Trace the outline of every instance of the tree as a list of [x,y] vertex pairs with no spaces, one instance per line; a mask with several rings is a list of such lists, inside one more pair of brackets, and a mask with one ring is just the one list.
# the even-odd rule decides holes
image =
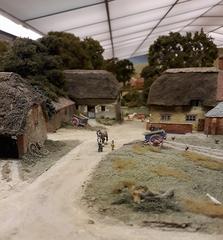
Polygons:
[[62,65],[64,69],[92,69],[93,67],[87,52],[83,47],[82,43],[79,37],[77,37],[70,33],[60,32],[49,32],[47,36],[44,37],[39,40],[41,44],[43,44],[47,49],[49,55],[53,56],[57,56],[61,58],[62,60]]
[[213,63],[216,58],[218,53],[216,45],[213,43],[212,38],[208,36],[202,31],[191,34],[193,33],[186,33],[186,35],[182,35],[179,33],[170,33],[166,36],[161,36],[150,46],[148,54],[148,58],[149,66],[145,67],[142,71],[141,76],[145,78],[144,91],[145,98],[147,97],[150,87],[153,81],[165,70],[169,68],[174,68],[197,67],[206,67],[213,66]]
[[10,44],[8,42],[4,41],[0,41],[0,56],[4,54],[10,47]]
[[212,66],[214,61],[217,57],[217,47],[213,42],[211,37],[208,37],[201,29],[201,32],[197,32],[193,35],[190,33],[188,33],[184,36],[179,33],[171,33],[167,36],[161,36],[151,45],[149,49],[148,60],[150,66],[155,66],[160,69],[161,72],[168,68],[181,67],[205,67]]
[[116,71],[118,59],[116,58],[112,58],[110,59],[104,60],[104,63],[103,68],[108,71],[112,73],[116,76]]
[[126,82],[130,80],[131,77],[134,73],[134,68],[133,63],[128,60],[129,59],[123,59],[125,60],[121,60],[117,62],[116,67],[116,77],[119,82],[123,82],[124,87],[126,83]]
[[47,95],[53,99],[56,99],[57,95],[65,94],[63,93],[64,86],[64,79],[62,69],[62,62],[60,58],[56,56],[49,56],[47,48],[40,42],[25,38],[17,38],[14,42],[13,46],[2,56],[2,67],[4,71],[9,71],[17,73],[26,78],[34,85],[38,85],[41,89],[45,91],[46,95]]
[[85,50],[89,59],[93,69],[102,69],[103,67],[104,59],[102,53],[103,55],[104,50],[98,41],[91,38],[85,38],[82,42],[83,49]]

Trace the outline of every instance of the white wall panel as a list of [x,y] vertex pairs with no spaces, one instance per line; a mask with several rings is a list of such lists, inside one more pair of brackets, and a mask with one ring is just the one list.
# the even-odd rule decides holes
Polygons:
[[74,11],[48,17],[30,21],[28,21],[28,23],[46,33],[50,31],[63,31],[63,30],[85,25],[99,22],[108,20],[107,19],[107,17],[104,4],[100,4],[95,6],[81,9]]

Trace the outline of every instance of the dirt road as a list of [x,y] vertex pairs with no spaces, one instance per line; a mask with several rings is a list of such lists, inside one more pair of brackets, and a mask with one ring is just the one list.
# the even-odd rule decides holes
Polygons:
[[[71,151],[46,172],[31,184],[27,186],[21,191],[7,198],[0,201],[0,240],[75,240],[79,239],[88,240],[93,240],[98,239],[103,240],[122,240],[126,239],[135,240],[156,240],[160,239],[183,240],[189,239],[198,240],[221,240],[223,236],[214,236],[194,233],[174,232],[167,232],[145,228],[141,228],[133,226],[127,226],[110,219],[98,220],[94,218],[95,224],[88,224],[88,220],[92,218],[80,207],[79,201],[82,193],[82,185],[97,164],[106,153],[110,152],[110,146],[106,147],[103,153],[97,153],[96,137],[95,132],[91,131],[66,129],[61,129],[58,133],[50,135],[50,139],[57,140],[79,139],[83,143]],[[116,149],[123,144],[132,140],[141,139],[144,128],[142,123],[136,122],[131,124],[131,128],[126,124],[109,128],[109,133],[110,139],[115,139]]]

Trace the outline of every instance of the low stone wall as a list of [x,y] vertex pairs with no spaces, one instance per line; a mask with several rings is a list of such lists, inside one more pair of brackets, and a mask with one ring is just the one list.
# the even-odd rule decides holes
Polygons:
[[181,134],[192,133],[193,126],[191,125],[193,124],[185,124],[169,123],[151,123],[147,122],[146,125],[146,129],[149,130],[151,126],[156,128],[160,128],[164,129],[167,133],[172,133]]

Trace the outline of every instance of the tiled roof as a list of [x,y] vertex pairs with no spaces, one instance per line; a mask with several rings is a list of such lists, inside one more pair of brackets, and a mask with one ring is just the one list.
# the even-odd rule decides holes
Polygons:
[[221,102],[217,104],[217,106],[212,109],[205,114],[206,117],[223,117],[223,102]]

